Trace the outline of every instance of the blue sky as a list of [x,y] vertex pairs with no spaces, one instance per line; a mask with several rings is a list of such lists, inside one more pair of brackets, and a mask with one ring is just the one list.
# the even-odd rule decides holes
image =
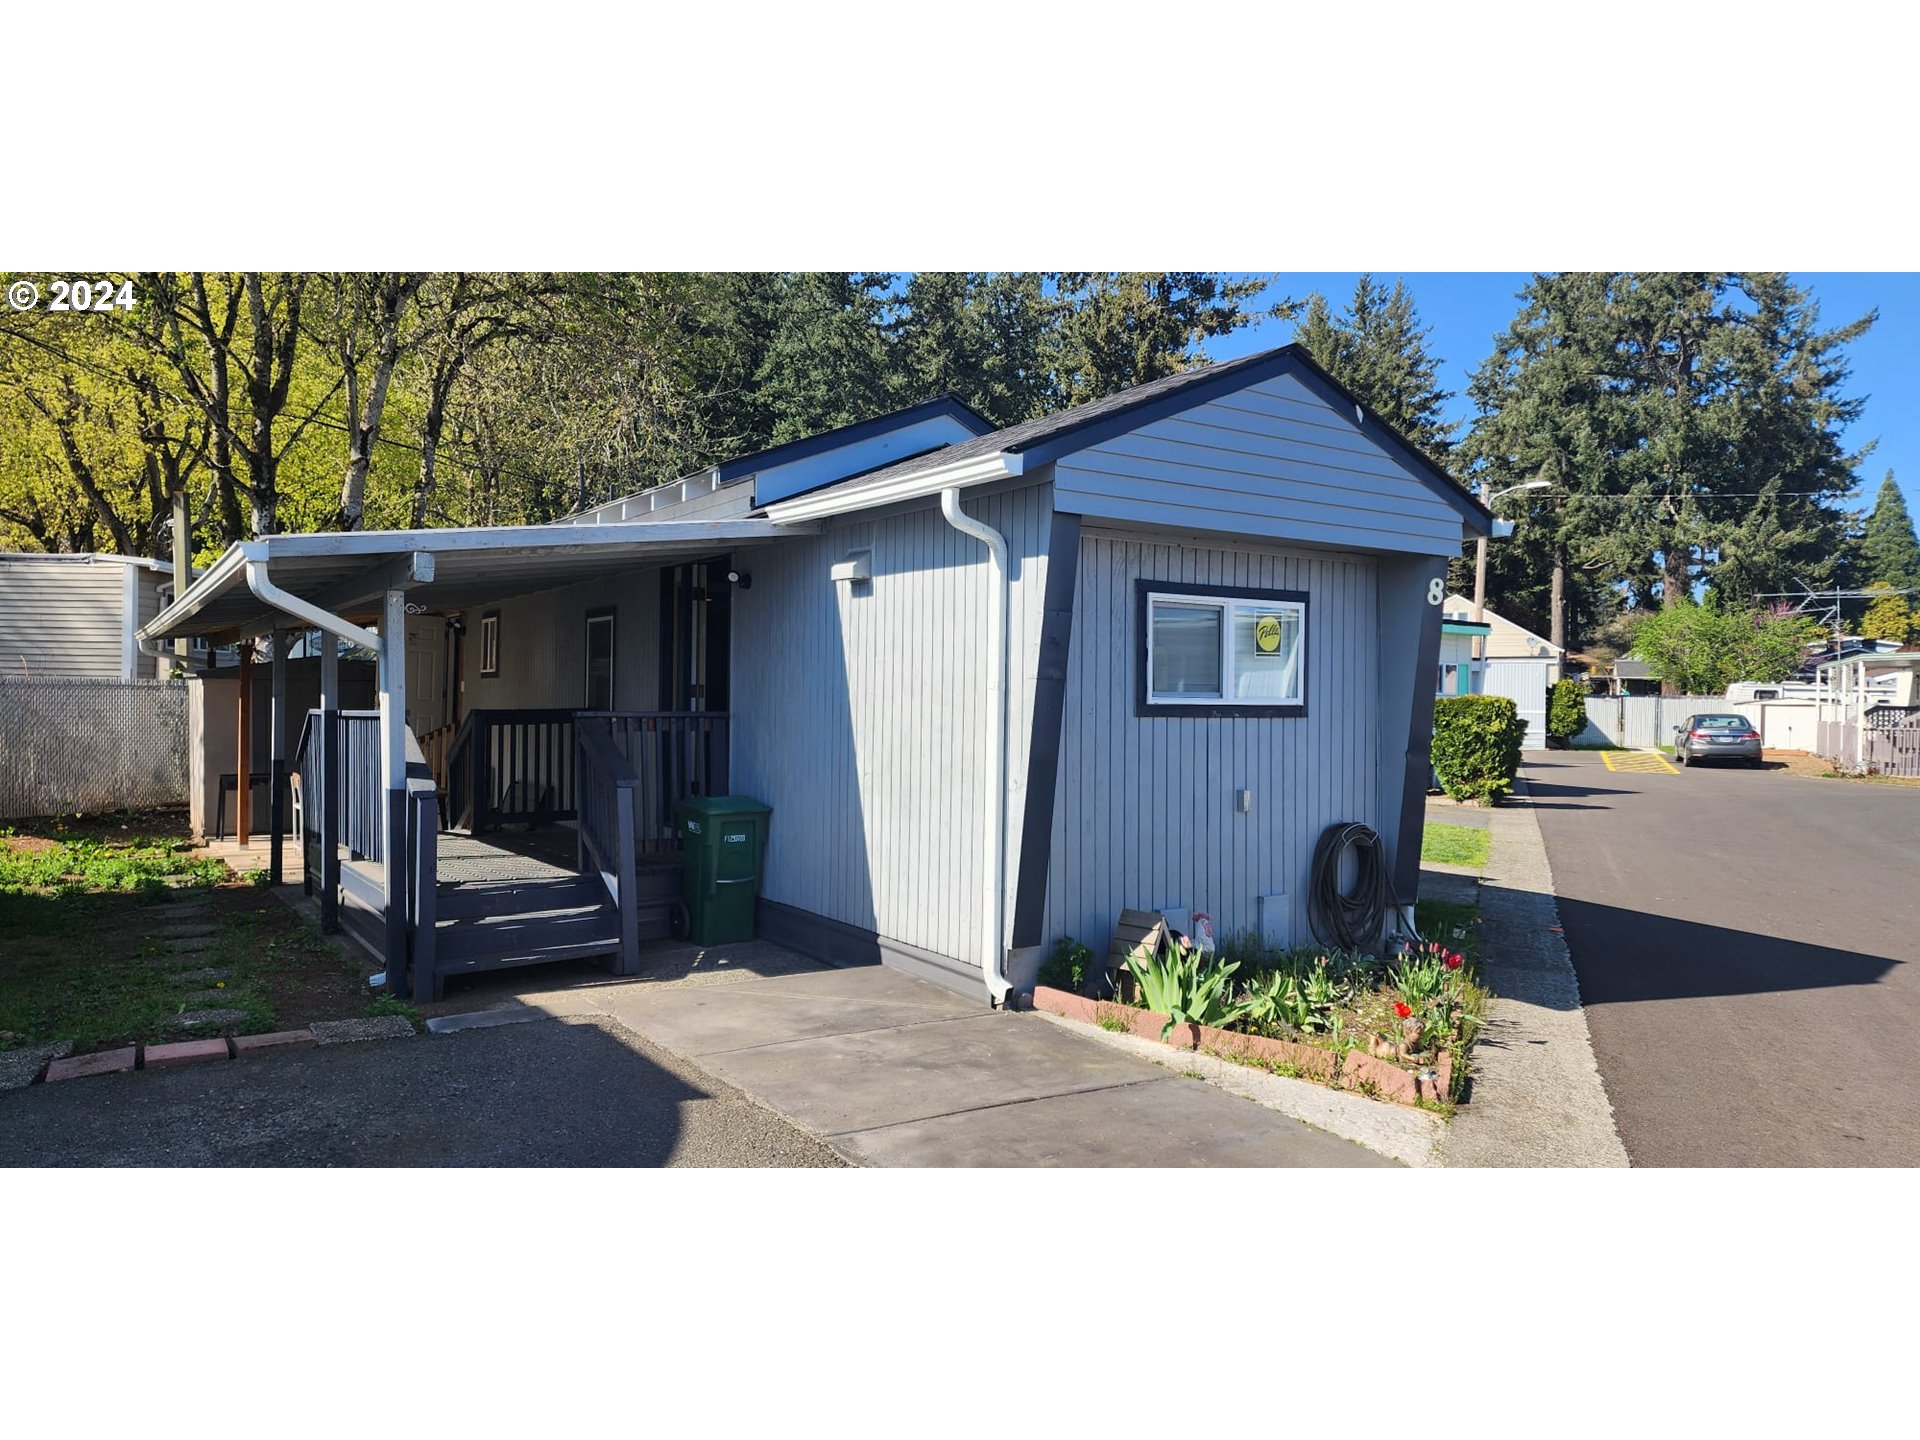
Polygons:
[[[1881,317],[1867,334],[1847,349],[1853,366],[1849,393],[1867,398],[1862,415],[1845,437],[1852,450],[1877,437],[1879,444],[1860,466],[1860,508],[1870,507],[1885,472],[1891,467],[1913,513],[1920,517],[1920,275],[1909,273],[1795,273],[1795,280],[1812,290],[1825,325],[1837,327],[1877,307]],[[1470,419],[1472,408],[1464,395],[1471,372],[1491,350],[1494,337],[1518,310],[1517,293],[1529,278],[1525,273],[1405,273],[1434,354],[1442,359],[1442,387],[1457,392],[1448,404],[1449,418]],[[1284,273],[1271,283],[1268,304],[1284,295],[1303,300],[1316,289],[1325,292],[1337,312],[1349,302],[1359,273]],[[1210,358],[1227,359],[1292,340],[1292,323],[1269,319],[1206,345]],[[1394,272],[1375,272],[1390,286]]]

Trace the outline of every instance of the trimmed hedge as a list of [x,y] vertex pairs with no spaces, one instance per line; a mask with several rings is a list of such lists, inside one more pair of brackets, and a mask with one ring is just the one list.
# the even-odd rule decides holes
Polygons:
[[1454,799],[1495,803],[1510,791],[1518,768],[1525,729],[1514,700],[1502,696],[1470,695],[1436,699],[1431,760],[1442,790]]
[[1586,689],[1579,681],[1564,679],[1557,682],[1549,691],[1548,720],[1548,734],[1551,739],[1569,742],[1587,726],[1587,714],[1585,704]]

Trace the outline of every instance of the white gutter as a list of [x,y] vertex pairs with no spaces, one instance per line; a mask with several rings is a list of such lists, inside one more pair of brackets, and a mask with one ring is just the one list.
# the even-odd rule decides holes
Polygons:
[[247,585],[254,595],[266,604],[309,625],[382,655],[386,653],[379,635],[344,620],[273,584],[264,561],[253,561],[245,566]]
[[1008,660],[1007,616],[1009,577],[1006,539],[993,528],[964,514],[957,486],[940,490],[941,514],[953,528],[986,544],[993,569],[989,597],[990,651],[986,691],[992,735],[993,763],[984,841],[986,891],[983,910],[983,972],[990,1004],[997,1008],[1004,1003],[1010,987],[1004,971],[1005,898],[1007,877],[1005,831],[1008,754],[1008,732],[1005,697]]
[[975,485],[1020,475],[1023,469],[1022,457],[1018,453],[994,452],[918,471],[874,485],[828,486],[821,491],[766,505],[767,518],[782,525],[943,493],[950,488]]
[[250,563],[264,560],[266,555],[265,541],[235,542],[210,568],[195,577],[185,594],[177,594],[172,604],[136,633],[144,651],[148,642],[163,639],[180,627],[227,587],[228,583]]

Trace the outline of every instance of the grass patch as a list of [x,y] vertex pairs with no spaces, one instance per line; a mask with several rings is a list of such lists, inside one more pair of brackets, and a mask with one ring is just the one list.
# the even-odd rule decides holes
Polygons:
[[1487,863],[1490,847],[1490,833],[1484,828],[1429,820],[1424,827],[1421,856],[1423,863],[1443,863],[1483,869]]
[[390,995],[381,995],[365,1008],[365,1017],[372,1018],[394,1015],[407,1019],[417,1033],[424,1029],[424,1019],[420,1011],[410,1003]]
[[[176,837],[109,833],[96,820],[86,830],[57,821],[34,834],[0,833],[0,1049],[69,1040],[78,1052],[193,1035],[255,1033],[271,1029],[284,1017],[300,1022],[357,1014],[365,1004],[364,967],[349,959],[274,898]],[[241,1017],[225,1026],[183,1030],[168,1023],[188,1009],[234,1009]],[[154,930],[184,924],[212,926],[211,945],[182,950]],[[155,900],[198,898],[190,914],[154,909]],[[211,970],[215,975],[176,982],[170,975]]]

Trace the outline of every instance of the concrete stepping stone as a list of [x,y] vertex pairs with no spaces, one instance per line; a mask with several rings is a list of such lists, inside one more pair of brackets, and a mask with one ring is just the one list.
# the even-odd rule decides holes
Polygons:
[[119,1049],[82,1056],[57,1059],[50,1062],[47,1068],[46,1082],[50,1084],[65,1080],[97,1075],[130,1072],[136,1067],[136,1047],[130,1045]]
[[228,1045],[225,1039],[203,1039],[149,1045],[145,1046],[144,1067],[151,1070],[177,1067],[214,1061],[226,1061],[229,1057]]
[[384,1015],[375,1017],[313,1022],[309,1028],[320,1045],[325,1045],[391,1038],[410,1037],[416,1033],[411,1022],[402,1015]]
[[219,942],[219,935],[210,933],[203,936],[171,939],[168,943],[173,954],[168,958],[199,953],[214,948]]
[[[219,967],[206,967],[198,969],[181,971],[168,974],[166,978],[171,983],[180,985],[205,984],[216,981],[223,981],[231,978],[231,970]],[[170,960],[176,957],[166,957]]]
[[183,939],[191,939],[216,935],[220,927],[210,922],[189,922],[158,927],[149,931],[149,938],[174,940]]
[[37,1047],[0,1052],[0,1091],[25,1087],[33,1083],[51,1062],[65,1058],[72,1050],[72,1041],[61,1041]]
[[310,1029],[233,1037],[232,1046],[236,1060],[252,1056],[278,1054],[315,1047],[319,1042]]
[[230,1008],[189,1009],[168,1020],[169,1028],[186,1029],[217,1027],[238,1023],[246,1019],[246,1011]]

